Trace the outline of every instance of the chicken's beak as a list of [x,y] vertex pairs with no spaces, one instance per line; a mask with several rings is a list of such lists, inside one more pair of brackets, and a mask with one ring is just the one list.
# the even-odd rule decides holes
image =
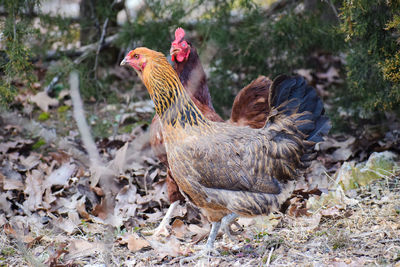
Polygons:
[[180,52],[181,50],[181,49],[173,47],[171,47],[170,52],[171,57],[172,56]]
[[121,66],[128,64],[127,60],[126,59],[125,57],[121,62],[120,65]]

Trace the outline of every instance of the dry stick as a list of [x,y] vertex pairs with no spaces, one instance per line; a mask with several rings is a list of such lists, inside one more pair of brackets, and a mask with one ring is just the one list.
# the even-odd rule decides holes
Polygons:
[[272,256],[272,253],[274,249],[274,247],[272,247],[269,253],[268,258],[266,264],[266,266],[269,266],[270,265],[270,261]]
[[[95,143],[90,133],[90,129],[86,121],[84,114],[83,103],[79,91],[79,77],[77,71],[72,71],[69,78],[71,99],[73,104],[73,114],[75,119],[77,123],[78,128],[81,135],[83,144],[87,151],[89,155],[91,166],[92,171],[96,172],[100,172],[100,174],[95,174],[102,183],[103,190],[105,194],[104,199],[107,200],[107,210],[110,212],[113,207],[111,187],[112,183],[113,172],[106,168],[103,160],[98,151]],[[110,253],[112,249],[112,238],[110,238],[112,232],[111,225],[109,225],[110,229],[106,233],[104,245],[107,247],[106,252],[106,258],[107,262],[111,263],[111,255]],[[96,180],[96,184],[92,183],[92,186],[96,186],[97,182]]]
[[96,146],[90,133],[90,130],[85,118],[84,114],[83,105],[80,95],[79,90],[79,77],[77,71],[72,71],[69,78],[71,99],[73,104],[73,115],[78,127],[80,133],[82,137],[82,141],[89,155],[90,160],[92,166],[95,165],[101,164],[102,160],[100,156]]

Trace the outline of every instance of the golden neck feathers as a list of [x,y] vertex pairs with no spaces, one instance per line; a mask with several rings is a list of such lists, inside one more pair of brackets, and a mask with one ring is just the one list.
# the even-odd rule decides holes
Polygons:
[[189,125],[192,126],[203,124],[208,124],[207,120],[189,97],[180,81],[178,76],[172,67],[163,55],[160,54],[150,59],[144,69],[142,79],[154,103],[156,111],[160,118],[163,124],[168,124],[174,127],[178,126],[184,127]]

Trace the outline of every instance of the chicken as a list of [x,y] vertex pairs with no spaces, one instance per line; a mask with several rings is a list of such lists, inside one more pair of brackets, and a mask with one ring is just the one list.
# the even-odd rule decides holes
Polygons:
[[[178,75],[185,89],[193,100],[193,97],[213,109],[210,94],[208,89],[206,76],[198,55],[197,50],[190,42],[185,39],[185,31],[181,28],[177,28],[175,32],[175,40],[172,42],[170,52],[172,61],[174,62],[174,68]],[[255,80],[241,90],[235,98],[233,104],[230,119],[227,121],[238,126],[249,126],[253,128],[261,128],[265,123],[268,112],[267,108],[269,107],[268,103],[269,89],[272,82],[266,76],[260,76]]]
[[315,158],[314,147],[330,129],[329,119],[325,117],[323,105],[314,88],[308,86],[302,77],[279,76],[272,83],[268,100],[270,111],[265,124],[262,128],[239,127],[226,123],[214,122],[206,118],[192,100],[180,81],[178,76],[163,54],[146,48],[137,48],[127,54],[120,65],[128,64],[134,68],[146,87],[155,105],[156,112],[159,116],[170,170],[180,189],[190,201],[200,208],[213,225],[204,251],[213,249],[214,242],[222,221],[237,216],[250,216],[265,215],[278,208],[288,198],[295,187],[295,183],[309,165],[311,160]]
[[[216,113],[213,107],[207,83],[206,75],[199,58],[196,48],[191,45],[185,38],[185,33],[182,28],[178,28],[175,32],[175,40],[172,42],[170,52],[174,67],[185,89],[195,104],[206,117],[208,119],[213,121],[222,122],[222,118]],[[227,122],[241,126],[247,125],[254,128],[261,128],[264,124],[268,113],[267,111],[268,91],[272,81],[262,75],[240,91],[235,100],[233,105],[231,119]],[[156,114],[150,126],[150,137],[152,149],[157,157],[163,164],[167,166],[167,176],[166,181],[168,198],[171,204],[165,216],[160,224],[153,232],[156,235],[166,232],[165,228],[169,223],[173,210],[177,205],[178,201],[183,201],[184,199],[168,168],[168,164],[159,118]],[[225,224],[223,229],[230,237],[233,233]]]

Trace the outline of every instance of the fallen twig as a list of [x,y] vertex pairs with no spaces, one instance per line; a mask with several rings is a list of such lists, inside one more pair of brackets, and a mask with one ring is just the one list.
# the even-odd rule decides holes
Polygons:
[[100,156],[95,143],[90,133],[90,130],[85,118],[83,108],[83,103],[79,91],[79,77],[77,72],[73,71],[70,75],[69,81],[70,85],[70,90],[71,98],[73,105],[73,112],[74,118],[77,123],[78,128],[81,135],[83,144],[89,155],[90,160],[92,165],[96,164],[101,164],[102,160]]
[[270,261],[272,256],[272,253],[274,249],[274,247],[272,247],[269,253],[268,258],[266,262],[266,266],[269,266],[270,265]]

